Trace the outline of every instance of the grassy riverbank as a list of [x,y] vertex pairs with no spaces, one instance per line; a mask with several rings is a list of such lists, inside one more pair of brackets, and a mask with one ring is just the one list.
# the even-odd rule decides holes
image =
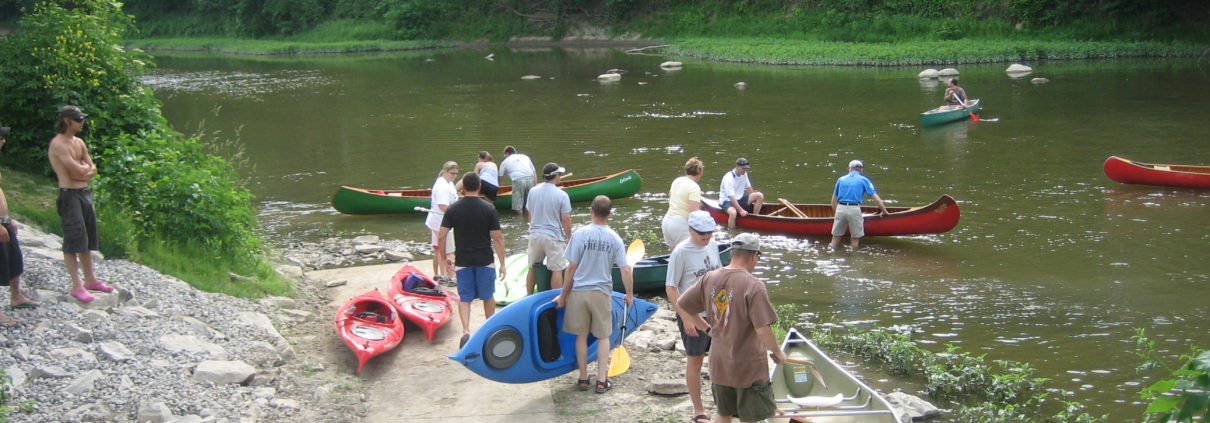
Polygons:
[[914,41],[895,43],[866,43],[776,39],[772,38],[690,38],[673,41],[667,53],[715,61],[795,65],[915,65],[1012,62],[1021,61],[1150,57],[1196,57],[1207,47],[1191,43],[1127,42],[1095,42],[996,40]]
[[223,38],[203,37],[205,38],[159,38],[127,40],[126,46],[152,51],[191,52],[242,55],[283,55],[306,54],[338,54],[403,51],[453,47],[456,43],[444,41],[409,40],[405,41],[372,40],[368,41],[358,40],[306,41]]

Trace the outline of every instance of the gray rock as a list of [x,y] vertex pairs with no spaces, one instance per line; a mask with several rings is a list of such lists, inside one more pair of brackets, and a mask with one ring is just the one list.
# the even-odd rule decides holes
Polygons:
[[392,250],[384,251],[384,257],[388,260],[396,262],[405,261],[410,261],[414,259],[414,257],[411,253]]
[[107,310],[119,306],[119,295],[115,289],[115,292],[107,293],[96,291],[90,291],[90,294],[94,296],[94,301],[87,303],[80,302],[66,293],[62,295],[61,301],[79,305],[82,309],[91,310]]
[[1026,73],[1034,71],[1031,67],[1025,65],[1019,64],[1012,64],[1006,69],[1006,73]]
[[14,365],[7,368],[5,371],[10,378],[10,383],[13,388],[19,388],[24,385],[28,378],[25,372],[20,368]]
[[161,347],[169,351],[176,353],[187,353],[206,354],[211,358],[218,360],[226,360],[228,357],[228,353],[223,347],[201,339],[192,335],[167,334],[159,337],[158,342]]
[[227,361],[207,360],[198,364],[194,371],[193,375],[194,379],[219,384],[226,384],[231,383],[242,384],[249,380],[256,372],[255,368],[241,361]]
[[1034,78],[1030,81],[1032,84],[1039,85],[1048,83],[1050,80],[1046,78],[1038,77],[1039,78]]
[[80,314],[85,318],[86,322],[87,321],[94,324],[108,321],[110,317],[109,313],[105,311],[101,310],[86,310]]
[[277,392],[275,388],[269,387],[259,387],[252,390],[252,394],[253,398],[258,398],[270,399],[276,396]]
[[938,76],[938,70],[929,68],[931,69],[926,69],[922,71],[918,74],[918,79],[936,79]]
[[938,76],[940,77],[951,76],[955,76],[959,75],[959,71],[957,69],[951,68],[945,68],[938,71]]
[[277,296],[269,296],[260,300],[261,304],[281,309],[292,308],[297,308],[297,302],[292,298]]
[[103,356],[112,361],[119,362],[123,362],[131,360],[135,357],[133,352],[130,351],[126,346],[119,342],[115,341],[105,341],[100,344],[99,350]]
[[19,360],[24,361],[31,361],[32,355],[30,347],[26,345],[21,345],[16,348],[12,353],[13,357]]
[[893,408],[898,419],[903,422],[918,421],[930,419],[937,417],[941,415],[941,410],[932,404],[918,397],[901,392],[893,392],[884,396]]
[[176,416],[170,419],[167,423],[201,423],[205,421],[202,417],[195,415],[185,415],[181,416]]
[[346,280],[341,280],[329,281],[325,283],[325,287],[330,288],[342,286],[347,284],[349,282]]
[[94,339],[92,331],[74,324],[68,323],[63,329],[63,330],[67,337],[81,343],[87,344],[92,343]]
[[305,271],[302,266],[284,265],[280,265],[276,267],[277,272],[287,277],[292,278],[303,278],[305,275]]
[[233,272],[228,272],[228,276],[234,281],[241,282],[255,282],[255,278],[237,274]]
[[94,369],[84,373],[72,380],[63,390],[68,393],[80,395],[92,391],[97,380],[101,378],[102,374],[99,370]]
[[67,378],[71,376],[71,373],[59,366],[39,366],[30,371],[29,380],[33,380],[43,378]]
[[680,395],[688,393],[688,388],[684,380],[677,380],[668,379],[664,380],[659,380],[651,382],[647,387],[647,391],[652,394],[661,395]]
[[266,386],[274,383],[277,379],[277,375],[273,373],[264,372],[260,372],[252,376],[252,379],[248,382],[247,386]]
[[277,398],[270,400],[269,405],[273,407],[282,409],[291,410],[297,410],[301,408],[299,402],[295,400],[282,398]]
[[160,314],[144,307],[138,306],[129,306],[123,307],[114,310],[114,314],[138,318],[155,318],[160,317]]
[[80,348],[72,347],[65,348],[59,348],[49,351],[48,355],[55,360],[65,360],[70,358],[79,356],[83,360],[92,362],[96,361],[95,355]]
[[292,320],[297,321],[304,321],[310,318],[313,314],[313,313],[305,311],[293,309],[282,309],[282,315]]
[[361,245],[355,245],[354,250],[359,254],[372,254],[381,252],[385,251],[385,247],[379,245],[367,244]]
[[87,404],[76,408],[70,411],[68,415],[74,416],[82,422],[110,422],[114,421],[114,412],[108,408],[105,404],[97,403],[99,404]]
[[253,341],[247,345],[247,352],[244,356],[245,360],[250,361],[254,366],[263,368],[279,366],[284,363],[280,355],[274,346],[266,342],[260,341]]
[[655,337],[654,333],[648,330],[639,330],[625,339],[625,344],[630,345],[639,350],[648,350]]
[[354,245],[377,244],[381,242],[380,237],[376,235],[363,235],[354,238],[351,242]]

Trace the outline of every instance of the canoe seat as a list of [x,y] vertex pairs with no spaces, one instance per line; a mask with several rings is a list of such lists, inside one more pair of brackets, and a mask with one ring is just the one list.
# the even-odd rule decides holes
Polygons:
[[843,394],[837,394],[831,397],[819,396],[798,397],[788,396],[789,401],[800,407],[809,408],[816,408],[833,407],[843,402],[845,398]]
[[374,312],[366,311],[358,312],[353,316],[359,319],[371,322],[382,323],[387,323],[387,318],[380,314]]
[[562,357],[559,339],[560,328],[558,326],[558,309],[552,307],[540,313],[537,320],[539,357],[546,362],[554,362]]

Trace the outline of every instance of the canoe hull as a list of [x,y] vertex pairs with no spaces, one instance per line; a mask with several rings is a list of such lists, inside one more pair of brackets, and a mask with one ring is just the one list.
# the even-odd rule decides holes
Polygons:
[[[888,207],[889,216],[879,216],[877,206],[862,206],[865,236],[894,236],[944,233],[955,228],[960,218],[960,211],[957,202],[950,196],[944,195],[927,206],[910,208],[906,207]],[[745,229],[793,235],[831,236],[831,231],[834,221],[834,213],[829,204],[795,204],[807,217],[799,217],[779,204],[765,204],[760,212],[736,218],[736,226]],[[712,200],[703,198],[702,205],[720,225],[727,225],[728,215]]]
[[926,127],[939,125],[950,122],[966,119],[970,117],[970,114],[979,112],[981,109],[980,99],[973,99],[971,105],[963,109],[946,110],[944,106],[921,113],[920,118],[922,127]]
[[[659,290],[663,290],[665,286],[669,255],[664,255],[642,259],[633,266],[633,292],[639,292]],[[536,291],[550,290],[551,271],[542,263],[531,268],[535,275]],[[622,293],[625,291],[620,268],[612,267],[613,291]],[[730,245],[720,243],[719,247],[721,264],[725,266],[730,262]]]
[[505,261],[505,267],[507,270],[505,277],[496,279],[494,298],[497,304],[502,306],[510,304],[526,296],[526,279],[531,267],[527,264],[528,257],[527,253],[518,253],[507,257]]
[[[416,213],[415,207],[426,208],[430,206],[430,189],[408,190],[374,190],[345,186],[341,186],[334,195],[332,201],[333,206],[337,211],[347,214],[383,214]],[[605,195],[613,199],[631,197],[641,188],[641,179],[636,171],[632,169],[601,177],[567,180],[560,183],[572,202],[591,201],[596,195]],[[505,186],[500,188],[497,198],[494,204],[497,209],[509,209],[512,205],[512,186]]]
[[358,360],[357,372],[360,372],[369,359],[391,350],[398,346],[404,335],[403,323],[393,305],[384,298],[376,288],[352,299],[339,309],[334,318],[334,325],[337,335],[348,348],[353,351]]
[[[527,383],[550,379],[576,370],[575,336],[562,331],[564,309],[555,307],[554,300],[561,291],[551,290],[529,296],[499,310],[476,330],[464,346],[449,358],[462,364],[479,375],[491,380],[507,383]],[[613,332],[610,337],[611,346],[620,345],[622,340],[622,326],[626,325],[625,336],[633,333],[658,310],[658,306],[635,297],[633,306],[624,307],[624,294],[612,293]],[[596,361],[596,339],[589,336],[587,351],[587,362]]]
[[[458,293],[442,287],[418,269],[410,265],[405,265],[392,277],[388,291],[388,296],[400,315],[423,330],[427,339],[431,343],[438,329],[450,320]],[[404,282],[409,275],[414,273],[423,278],[426,286],[432,289],[426,293],[408,292],[404,290]]]
[[1193,166],[1144,163],[1118,157],[1112,156],[1105,161],[1103,167],[1104,173],[1111,179],[1120,183],[1206,189],[1210,189],[1210,166]]
[[[801,417],[817,423],[899,423],[892,407],[878,392],[866,385],[834,361],[796,330],[790,329],[781,347],[789,358],[813,362],[826,385],[820,384],[806,366],[788,363],[779,364],[772,369],[770,376],[774,397],[780,412],[784,415]],[[788,400],[792,396],[804,403],[822,403],[827,405],[803,407]],[[786,421],[789,419],[770,419],[776,422]],[[831,397],[833,401],[821,401]]]

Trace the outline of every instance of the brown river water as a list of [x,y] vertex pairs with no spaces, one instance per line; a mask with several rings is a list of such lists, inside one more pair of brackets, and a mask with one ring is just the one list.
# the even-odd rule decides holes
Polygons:
[[[935,351],[950,343],[993,360],[1025,361],[1097,416],[1108,412],[1111,421],[1137,421],[1144,408],[1136,393],[1163,374],[1155,370],[1138,373],[1132,334],[1144,328],[1172,363],[1192,345],[1210,348],[1210,191],[1122,185],[1107,179],[1100,167],[1110,154],[1147,162],[1210,165],[1210,62],[1191,59],[1031,63],[1035,73],[1018,80],[1005,75],[1006,64],[958,66],[969,96],[983,99],[982,122],[963,121],[935,128],[920,129],[918,113],[939,105],[945,85],[915,79],[921,68],[794,67],[709,63],[686,60],[682,70],[662,71],[658,63],[679,58],[627,55],[612,49],[445,50],[393,55],[280,58],[166,56],[157,58],[159,70],[147,80],[164,102],[164,114],[179,131],[210,133],[209,140],[239,139],[266,237],[273,243],[370,234],[419,242],[428,238],[421,215],[345,216],[331,208],[330,197],[340,184],[373,188],[429,188],[444,160],[456,160],[469,170],[479,149],[497,155],[510,143],[540,164],[555,160],[581,178],[637,168],[644,180],[636,197],[617,201],[614,227],[625,236],[658,231],[668,187],[688,157],[699,156],[707,165],[701,187],[714,197],[722,175],[740,155],[752,161],[752,182],[769,197],[824,204],[848,160],[860,158],[888,206],[922,206],[947,193],[959,201],[963,217],[955,230],[939,235],[865,239],[859,252],[829,252],[826,238],[793,238],[764,233],[769,248],[758,269],[777,304],[793,304],[809,321],[912,327],[921,345]],[[502,215],[509,252],[522,252],[525,224],[518,216]],[[862,363],[857,370],[882,389],[914,386]],[[627,71],[619,82],[599,83],[595,77],[610,68]],[[572,221],[587,222],[587,206],[576,205]],[[1030,84],[1032,77],[1048,77],[1048,84]],[[648,244],[649,255],[665,247]]]

